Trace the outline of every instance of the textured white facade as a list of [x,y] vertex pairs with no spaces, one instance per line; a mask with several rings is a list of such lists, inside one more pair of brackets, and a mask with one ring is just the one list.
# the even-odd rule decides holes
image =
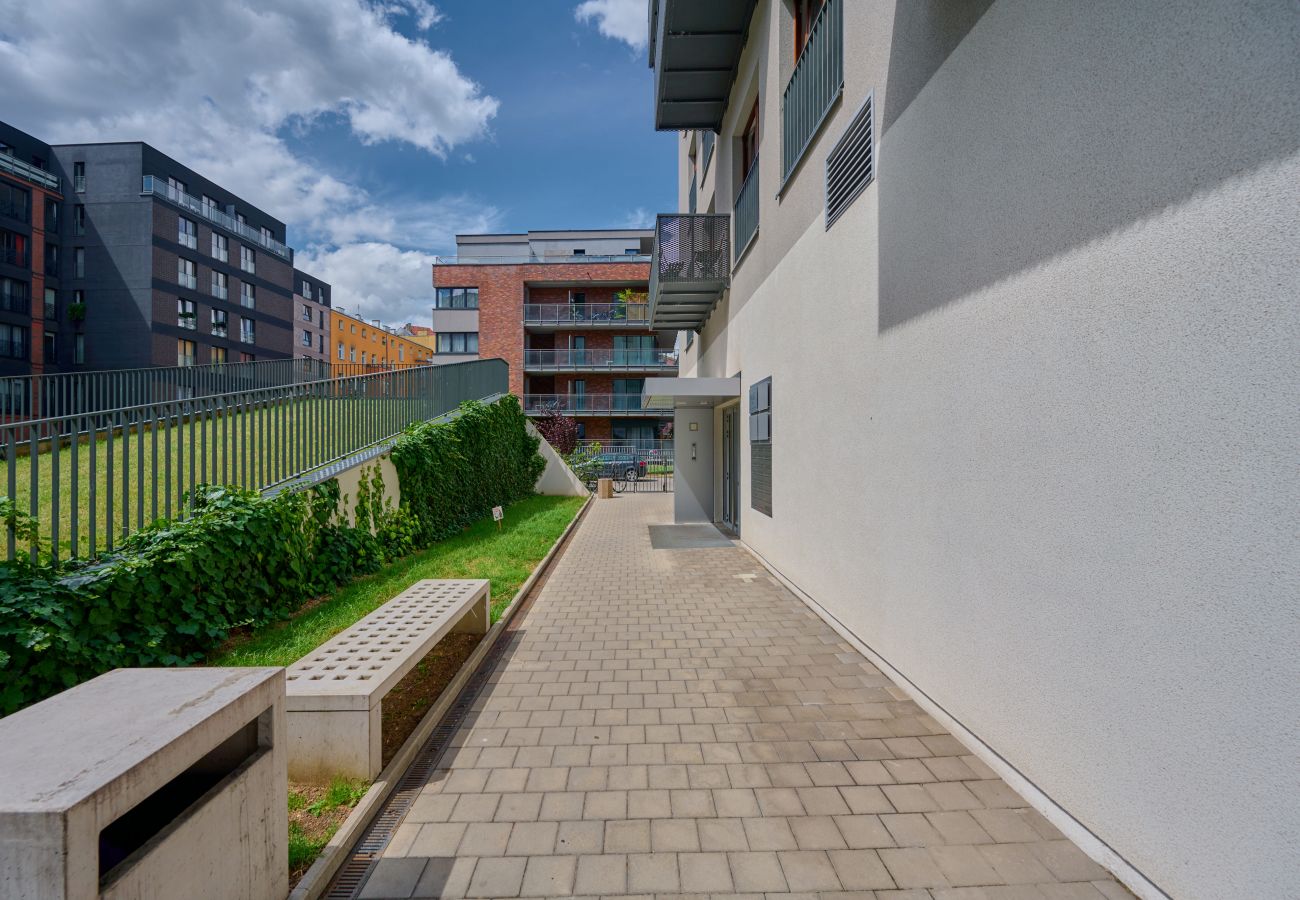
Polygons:
[[[773,517],[749,508],[749,442],[741,442],[741,537],[752,550],[1035,788],[1142,895],[1186,898],[1281,897],[1300,894],[1300,551],[1300,485],[1295,468],[1300,406],[1300,9],[1292,2],[1073,3],[1056,0],[846,5],[846,92],[780,198],[780,94],[789,75],[790,12],[782,0],[760,0],[699,208],[728,212],[737,185],[735,136],[757,95],[763,123],[760,233],[704,329],[683,357],[682,374],[714,377],[773,378]],[[821,211],[825,154],[869,93],[876,101],[877,178],[828,232]]]

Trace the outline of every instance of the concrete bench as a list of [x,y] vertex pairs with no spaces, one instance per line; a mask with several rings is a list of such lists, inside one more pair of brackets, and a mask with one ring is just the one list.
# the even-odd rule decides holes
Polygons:
[[420,581],[289,667],[286,674],[286,697],[289,777],[296,780],[318,781],[339,775],[373,780],[382,769],[382,742],[381,719],[383,698],[445,635],[451,632],[485,634],[490,626],[490,589],[488,580],[429,580]]

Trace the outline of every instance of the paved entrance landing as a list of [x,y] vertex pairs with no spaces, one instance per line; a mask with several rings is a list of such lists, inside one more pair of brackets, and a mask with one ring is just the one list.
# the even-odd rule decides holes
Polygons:
[[471,718],[400,826],[361,895],[366,898],[680,896],[926,900],[1102,900],[1131,896],[1054,828],[738,547],[653,551],[647,526],[671,522],[671,496],[626,495],[595,503],[499,663]]

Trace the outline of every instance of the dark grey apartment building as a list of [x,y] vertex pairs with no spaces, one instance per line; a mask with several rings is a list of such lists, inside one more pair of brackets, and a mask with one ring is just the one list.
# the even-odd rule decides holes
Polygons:
[[[29,262],[29,283],[42,280],[40,316],[31,315],[25,361],[9,359],[9,369],[22,362],[21,372],[203,364],[293,357],[298,345],[295,293],[304,274],[295,272],[283,222],[144,142],[47,145],[0,122],[0,152],[8,152],[12,161],[37,156],[58,190],[46,196],[43,258]],[[0,177],[9,174],[0,160]]]

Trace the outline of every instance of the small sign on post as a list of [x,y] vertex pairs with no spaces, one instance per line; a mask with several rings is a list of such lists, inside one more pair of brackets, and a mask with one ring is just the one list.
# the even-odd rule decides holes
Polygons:
[[502,523],[504,515],[502,506],[494,506],[492,510],[493,518],[497,525],[499,532],[502,528]]

